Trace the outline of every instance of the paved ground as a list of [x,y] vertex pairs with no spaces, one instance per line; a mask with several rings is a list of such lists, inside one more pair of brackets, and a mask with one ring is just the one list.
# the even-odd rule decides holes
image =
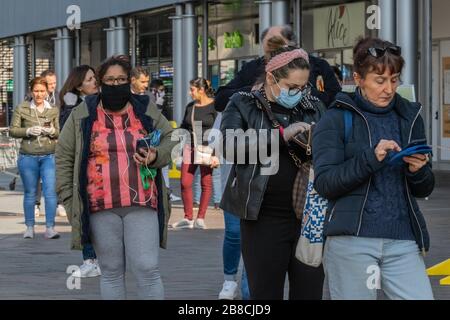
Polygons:
[[[32,241],[26,241],[22,239],[23,226],[21,185],[19,184],[16,192],[0,191],[0,299],[99,299],[99,278],[82,280],[81,290],[68,290],[66,284],[68,276],[65,272],[68,266],[81,263],[81,253],[69,250],[70,227],[64,218],[57,218],[58,230],[62,232],[62,239],[50,241],[43,239],[44,217],[38,218],[37,237]],[[223,234],[223,217],[221,212],[211,209],[208,213],[206,221],[209,229],[204,231],[194,230],[177,231],[171,230],[169,234],[169,250],[161,250],[161,270],[166,292],[167,299],[206,300],[215,300],[223,282],[221,249]],[[432,250],[426,258],[427,267],[450,258],[450,187],[440,186],[428,201],[421,201],[432,237]],[[436,298],[450,300],[450,287],[439,287],[439,277],[432,279],[434,293]],[[135,284],[132,275],[127,276],[129,298],[135,298]],[[182,210],[175,207],[171,221],[175,221],[182,217]],[[0,175],[0,187],[7,187],[9,179]]]

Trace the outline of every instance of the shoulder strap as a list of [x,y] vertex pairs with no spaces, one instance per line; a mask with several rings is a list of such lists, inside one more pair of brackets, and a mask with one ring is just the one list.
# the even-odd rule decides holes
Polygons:
[[253,91],[252,93],[253,95],[261,105],[263,110],[266,114],[271,122],[273,127],[276,128],[282,127],[274,115],[267,101],[266,100],[259,91]]
[[195,148],[197,148],[197,135],[196,137],[194,122],[195,124],[195,101],[192,105],[191,119],[192,129],[192,136],[194,141],[193,142]]
[[345,127],[344,144],[347,144],[351,135],[352,131],[353,121],[352,113],[348,110],[344,110],[344,123]]

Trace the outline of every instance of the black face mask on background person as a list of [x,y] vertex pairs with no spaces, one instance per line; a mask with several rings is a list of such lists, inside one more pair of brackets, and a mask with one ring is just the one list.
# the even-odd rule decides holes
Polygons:
[[122,110],[126,105],[129,101],[131,97],[131,88],[129,83],[121,85],[110,85],[102,84],[101,89],[101,98],[104,109],[115,112]]

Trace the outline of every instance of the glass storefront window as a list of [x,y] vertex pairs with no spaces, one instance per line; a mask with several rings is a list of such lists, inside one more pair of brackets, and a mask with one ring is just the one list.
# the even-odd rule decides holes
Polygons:
[[151,79],[159,78],[164,82],[166,89],[166,97],[169,103],[169,106],[173,107],[173,89],[172,36],[172,21],[168,18],[174,14],[173,10],[165,12],[160,12],[156,14],[136,17],[137,32],[136,37],[136,64],[146,68],[151,75]]
[[234,60],[224,60],[220,62],[220,84],[221,86],[226,84],[230,82],[230,81],[234,79],[236,71],[236,61]]
[[158,36],[156,35],[145,35],[140,37],[139,42],[139,50],[141,57],[141,63],[142,65],[146,65],[150,63],[150,60],[154,60],[154,59],[158,60],[158,41],[157,43]]
[[171,58],[172,56],[172,32],[168,32],[166,33],[159,34],[159,54],[160,58]]

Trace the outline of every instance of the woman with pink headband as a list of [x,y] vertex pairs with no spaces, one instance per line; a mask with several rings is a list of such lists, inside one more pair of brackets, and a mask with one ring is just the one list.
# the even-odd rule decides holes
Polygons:
[[[313,123],[317,123],[326,109],[320,100],[310,95],[310,89],[308,85],[310,70],[308,55],[304,50],[286,46],[283,38],[275,37],[268,40],[272,57],[267,65],[264,77],[259,80],[252,93],[238,93],[233,96],[223,114],[222,129],[224,136],[225,158],[234,164],[222,200],[222,207],[225,211],[233,213],[241,219],[241,244],[244,263],[247,271],[251,300],[282,300],[284,296],[284,289],[286,274],[289,278],[289,299],[296,300],[302,299],[321,300],[324,276],[322,267],[314,268],[304,265],[295,258],[295,251],[300,232],[301,222],[294,210],[293,199],[294,183],[301,164],[311,162],[310,152],[293,142],[293,138],[310,130]],[[300,188],[300,194],[306,194],[306,188]]]

